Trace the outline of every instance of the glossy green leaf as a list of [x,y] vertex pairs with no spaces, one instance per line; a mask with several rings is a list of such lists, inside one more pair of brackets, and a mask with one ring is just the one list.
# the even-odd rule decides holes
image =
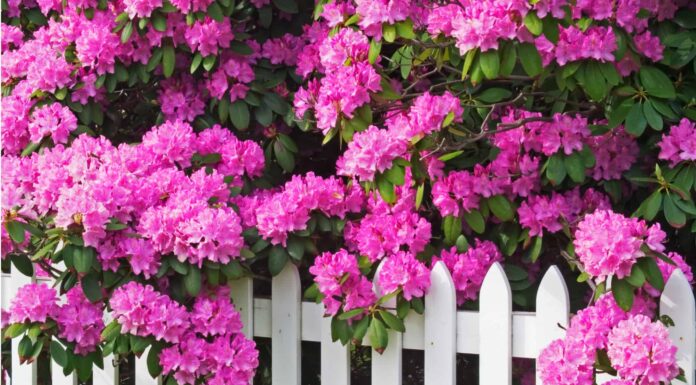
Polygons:
[[274,276],[278,275],[282,271],[289,259],[289,255],[283,247],[279,246],[274,246],[270,251],[268,261],[268,266],[270,273]]
[[471,229],[480,234],[485,231],[485,221],[480,211],[476,210],[473,210],[469,212],[464,212],[463,217],[464,219]]
[[612,280],[611,289],[613,296],[620,308],[625,311],[629,311],[633,305],[635,293],[634,292],[635,288],[624,279],[616,279],[615,276]]
[[500,58],[497,50],[490,50],[481,53],[479,62],[484,75],[488,79],[493,79],[497,78],[499,73],[500,67]]
[[672,82],[666,74],[657,68],[648,66],[642,66],[639,72],[639,77],[642,85],[648,94],[652,96],[668,99],[673,99],[677,96]]
[[647,121],[643,113],[642,103],[635,103],[631,108],[628,113],[626,117],[625,130],[630,134],[636,137],[640,137],[646,129]]
[[202,277],[201,270],[194,266],[190,266],[188,273],[184,277],[184,286],[188,294],[193,297],[197,296],[200,292],[202,284]]

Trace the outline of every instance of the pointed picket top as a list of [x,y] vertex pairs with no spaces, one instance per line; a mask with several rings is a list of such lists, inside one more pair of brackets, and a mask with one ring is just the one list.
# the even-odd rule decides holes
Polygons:
[[442,261],[437,261],[431,272],[431,285],[425,297],[424,330],[424,357],[425,385],[454,385],[456,378],[456,293],[453,281],[449,271]]
[[301,293],[301,282],[297,267],[291,263],[287,263],[285,267],[272,281],[272,293],[271,314],[272,330],[271,334],[272,342],[271,364],[272,368],[272,384],[277,385],[299,385],[301,380]]
[[660,299],[660,314],[669,316],[673,321],[675,325],[668,328],[671,340],[678,349],[677,354],[677,358],[679,367],[684,370],[686,379],[688,385],[696,385],[695,373],[696,367],[696,305],[691,286],[681,270],[675,269],[668,280]]
[[[557,266],[553,265],[548,269],[541,282],[536,295],[535,334],[537,345],[537,358],[539,353],[555,339],[563,338],[568,325],[568,317],[570,309],[568,289],[561,273]],[[537,372],[537,378],[536,383],[541,385],[541,380]]]
[[[20,338],[14,338],[11,342],[12,353],[11,362],[12,384],[35,384],[37,379],[37,366],[36,362],[29,364],[20,364],[19,356],[18,353]],[[34,277],[29,277],[22,274],[13,266],[11,268],[10,282],[9,288],[3,288],[7,295],[10,302],[16,297],[16,295],[20,288],[35,281]]]
[[[149,372],[147,365],[147,358],[149,351],[152,348],[150,347],[139,357],[135,357],[135,385],[161,385],[161,378],[153,378]],[[105,369],[106,367],[106,361],[105,363]]]
[[500,385],[511,384],[512,378],[512,299],[510,286],[503,268],[500,263],[495,262],[490,268],[483,282],[480,293],[480,313],[479,330],[480,352],[479,363],[480,367],[479,376],[481,384],[493,384]]
[[[384,352],[380,354],[373,350],[372,353],[372,361],[371,372],[372,384],[377,385],[400,385],[402,382],[402,362],[403,334],[390,329],[388,331],[388,345]],[[383,295],[381,288],[378,281],[379,273],[387,260],[383,259],[376,271],[373,281],[373,286],[375,294],[379,297]],[[396,299],[394,298],[384,303],[384,307],[389,308],[396,308]]]

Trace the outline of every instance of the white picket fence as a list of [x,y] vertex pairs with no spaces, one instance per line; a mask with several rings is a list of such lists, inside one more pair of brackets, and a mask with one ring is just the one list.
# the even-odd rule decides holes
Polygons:
[[[425,299],[425,312],[422,316],[411,312],[405,321],[406,333],[390,331],[388,348],[382,355],[372,354],[371,382],[375,385],[396,385],[402,383],[402,349],[424,350],[424,385],[452,385],[456,383],[456,353],[479,354],[479,383],[487,385],[510,385],[512,380],[512,357],[535,359],[540,351],[552,340],[562,337],[568,324],[569,304],[567,287],[559,270],[554,266],[547,271],[540,284],[536,299],[536,312],[513,312],[511,290],[502,266],[496,263],[487,274],[481,290],[479,311],[457,311],[454,285],[447,268],[439,261],[431,272],[432,285]],[[290,263],[272,282],[272,299],[253,298],[253,280],[245,278],[234,283],[233,299],[242,316],[245,335],[272,338],[272,379],[274,385],[299,385],[301,381],[301,341],[321,342],[321,380],[322,384],[345,385],[350,384],[350,359],[349,348],[331,340],[330,319],[323,317],[323,306],[302,301],[299,273]],[[688,385],[695,385],[696,323],[696,307],[692,289],[681,271],[676,271],[669,280],[660,300],[660,313],[671,317],[677,326],[670,327],[670,336],[678,348],[679,366],[685,370]],[[12,354],[12,385],[36,385],[36,366],[19,365],[17,356]],[[6,308],[19,287],[29,282],[29,278],[19,275],[2,274],[2,307]],[[93,385],[117,385],[118,373],[106,358],[104,370],[96,368]],[[159,382],[148,375],[144,356],[136,361],[136,385],[155,385]],[[54,385],[75,385],[77,380],[72,376],[64,377],[59,367],[53,366],[52,375]],[[18,343],[17,339],[12,342],[14,352]]]

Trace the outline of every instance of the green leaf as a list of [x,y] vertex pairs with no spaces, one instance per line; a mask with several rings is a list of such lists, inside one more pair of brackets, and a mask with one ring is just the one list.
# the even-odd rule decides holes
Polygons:
[[26,359],[28,359],[31,355],[33,347],[33,344],[30,338],[26,335],[20,340],[20,341],[18,345],[18,350],[17,352],[20,358],[20,362],[22,362]]
[[479,50],[475,48],[468,51],[465,57],[464,63],[463,65],[461,79],[465,79],[471,68],[477,55],[478,51]]
[[190,296],[195,297],[200,293],[202,282],[202,277],[200,269],[194,266],[190,266],[188,273],[184,277],[184,286],[187,292]]
[[500,60],[499,55],[497,50],[490,50],[481,53],[479,62],[484,75],[488,79],[493,79],[497,77],[499,73],[500,67]]
[[448,215],[443,218],[442,226],[445,239],[445,243],[448,245],[453,245],[461,233],[462,224],[461,219],[457,216],[452,215]]
[[282,143],[285,148],[294,153],[297,153],[299,150],[292,138],[285,134],[281,133],[279,133],[277,137],[278,140]]
[[675,196],[667,194],[664,198],[664,214],[667,221],[671,226],[675,228],[679,228],[683,227],[686,223],[686,218],[685,214],[682,210],[678,208],[674,201]]
[[543,237],[541,236],[537,236],[539,237],[535,237],[531,248],[529,254],[529,258],[531,262],[536,262],[541,253],[543,242]]
[[215,1],[213,1],[210,5],[207,10],[207,14],[214,20],[219,22],[223,21],[225,17],[223,13],[222,9],[219,4]]
[[390,204],[396,201],[396,195],[394,190],[394,186],[385,176],[381,175],[376,175],[376,181],[377,185],[380,195],[385,202]]
[[175,51],[173,45],[167,44],[163,47],[162,54],[163,73],[166,78],[171,77],[174,71],[175,65]]
[[413,28],[413,23],[410,19],[406,19],[395,24],[396,31],[397,35],[405,39],[415,39],[416,35]]
[[642,103],[633,104],[626,117],[625,130],[630,134],[636,137],[640,137],[646,129],[647,121],[643,113]]
[[370,325],[371,317],[365,316],[356,323],[354,323],[353,328],[353,341],[361,342],[364,338]]
[[153,345],[150,349],[147,356],[147,361],[146,361],[149,374],[154,378],[160,375],[162,371],[162,368],[159,362],[159,355],[162,349],[162,347],[158,345]]
[[96,259],[95,256],[94,249],[90,247],[83,247],[81,248],[76,248],[73,257],[73,263],[76,270],[80,273],[87,273],[91,268],[93,264]]
[[639,72],[639,77],[642,85],[649,95],[661,98],[669,99],[673,99],[677,96],[672,82],[666,74],[657,68],[648,66],[642,66]]
[[305,252],[305,248],[304,241],[300,239],[294,237],[290,237],[287,242],[287,249],[289,256],[298,261],[302,260]]
[[84,293],[87,299],[94,303],[102,299],[102,293],[99,280],[99,276],[96,272],[92,272],[81,279],[81,286]]
[[399,318],[393,314],[387,311],[383,310],[379,310],[379,313],[382,319],[387,326],[392,329],[399,332],[405,332],[405,327],[403,321]]
[[501,52],[501,56],[500,73],[503,76],[507,76],[511,75],[514,69],[517,62],[517,50],[515,44],[505,44]]
[[612,280],[611,289],[613,295],[617,303],[621,309],[625,311],[629,311],[632,307],[634,300],[634,287],[630,284],[624,279],[618,279],[617,280],[615,276]]
[[396,28],[394,25],[385,23],[382,28],[383,34],[383,38],[386,42],[391,43],[395,42],[396,36]]
[[24,243],[25,239],[25,230],[23,226],[17,221],[10,221],[5,223],[5,227],[12,241],[18,244]]
[[272,111],[280,115],[285,115],[290,108],[286,101],[277,94],[272,92],[268,92],[263,97],[263,102],[270,107]]
[[238,100],[230,105],[230,109],[229,116],[236,129],[243,130],[248,129],[250,117],[249,110],[247,103],[241,100]]
[[278,163],[285,172],[290,173],[294,170],[295,165],[295,161],[293,153],[287,150],[280,141],[275,141],[273,144],[273,148],[276,159]]
[[600,101],[604,99],[609,89],[605,78],[598,62],[592,61],[586,63],[579,71],[584,71],[582,84],[584,89],[591,98],[596,101]]
[[133,23],[134,22],[130,21],[125,24],[125,25],[122,31],[121,32],[121,41],[122,43],[126,43],[129,39],[133,31]]
[[217,55],[210,55],[205,57],[204,56],[202,64],[204,69],[209,72],[213,67],[214,66],[217,59]]
[[660,291],[664,289],[665,282],[663,276],[659,267],[654,259],[650,257],[642,257],[637,260],[636,264],[639,265],[646,278],[647,282],[656,289]]
[[22,323],[15,323],[10,325],[9,325],[5,331],[3,337],[3,339],[12,339],[17,337],[25,332],[28,326]]
[[488,204],[491,210],[495,216],[503,222],[512,220],[514,217],[514,211],[512,206],[509,200],[505,196],[501,195],[495,195],[488,199]]
[[12,263],[19,272],[26,276],[32,277],[34,273],[34,270],[32,262],[26,254],[13,254],[12,257]]
[[654,192],[648,197],[644,203],[645,204],[642,217],[650,221],[654,219],[657,214],[662,206],[663,197],[661,192],[659,190]]
[[384,172],[384,177],[390,182],[394,185],[403,185],[405,180],[405,169],[395,163],[392,167]]
[[642,287],[646,280],[646,277],[641,268],[639,264],[634,264],[631,270],[630,275],[624,278],[629,284],[636,288]]
[[560,185],[563,181],[567,175],[564,161],[560,153],[556,153],[550,158],[549,158],[546,170],[546,174],[547,178],[551,181],[553,185]]
[[50,355],[53,360],[61,367],[65,368],[68,364],[68,360],[66,352],[62,345],[56,340],[52,340],[50,344]]
[[273,0],[273,4],[280,10],[286,13],[288,13],[293,14],[298,13],[298,6],[295,0]]
[[285,249],[280,246],[274,246],[270,251],[268,261],[268,265],[269,271],[273,277],[274,276],[278,275],[283,269],[288,261],[289,256]]
[[[508,98],[513,94],[510,90],[502,88],[497,88],[493,87],[495,88],[490,88],[483,91],[480,94],[476,95],[476,99],[489,104],[495,103]],[[461,154],[461,150],[459,153]]]
[[352,318],[365,312],[365,308],[357,308],[340,314],[338,317],[339,320],[347,320]]
[[372,347],[380,354],[384,351],[388,343],[388,336],[386,328],[383,322],[376,318],[374,318],[370,324],[369,328],[370,334],[370,339]]
[[370,46],[368,54],[368,59],[370,64],[375,64],[375,63],[379,57],[381,51],[382,45],[382,44],[381,40],[378,40],[373,38],[370,42]]
[[524,24],[526,27],[533,35],[538,36],[543,32],[543,24],[541,20],[535,12],[528,12],[524,19]]
[[424,183],[420,183],[417,188],[415,202],[415,207],[417,211],[421,206],[424,194]]
[[464,212],[463,217],[469,226],[473,230],[477,233],[482,234],[485,230],[485,221],[480,211],[476,210],[472,210],[471,212]]
[[117,320],[113,320],[101,331],[101,339],[104,341],[111,341],[116,339],[120,334],[121,330],[121,326]]
[[520,267],[515,265],[509,264],[505,264],[504,269],[507,277],[509,281],[520,281],[525,280],[529,277],[527,271]]
[[537,49],[534,44],[527,43],[523,43],[518,46],[518,55],[523,68],[528,75],[533,77],[539,75],[542,70],[542,62],[541,57]]
[[656,130],[661,131],[663,127],[663,122],[662,118],[658,112],[654,109],[652,104],[649,100],[643,103],[643,114],[649,126]]
[[151,22],[153,26],[156,31],[162,32],[166,31],[167,25],[166,17],[158,12],[154,12],[151,18]]
[[343,320],[339,320],[338,317],[333,317],[331,321],[331,325],[332,339],[334,342],[340,340],[342,344],[346,344],[350,341],[352,334],[350,326],[347,322]]
[[572,180],[577,183],[580,183],[584,181],[586,176],[584,163],[582,158],[579,152],[576,151],[563,158],[564,164],[565,169]]

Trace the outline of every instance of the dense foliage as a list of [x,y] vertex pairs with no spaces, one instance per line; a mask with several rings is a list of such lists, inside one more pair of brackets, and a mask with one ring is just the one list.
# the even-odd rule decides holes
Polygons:
[[560,265],[569,281],[576,311],[564,339],[555,341],[539,356],[538,369],[545,384],[592,384],[600,371],[618,376],[612,384],[661,384],[681,377],[667,331],[671,320],[656,315],[656,300],[673,270],[680,268],[691,282],[696,234],[696,11],[687,0],[419,0],[319,0],[316,4],[293,0],[2,0],[2,266],[44,279],[23,287],[2,317],[4,338],[19,338],[20,360],[31,362],[46,350],[60,366],[86,380],[107,355],[147,354],[151,375],[163,375],[166,384],[247,384],[260,363],[256,344],[241,333],[242,325],[227,284],[244,276],[269,279],[291,263],[299,267],[306,286],[305,299],[324,303],[335,340],[356,345],[365,339],[379,353],[388,345],[387,329],[402,331],[409,312],[423,312],[432,266],[441,260],[452,274],[459,306],[475,310],[482,280],[493,262],[504,264],[518,309],[532,310],[538,279],[550,264]]

